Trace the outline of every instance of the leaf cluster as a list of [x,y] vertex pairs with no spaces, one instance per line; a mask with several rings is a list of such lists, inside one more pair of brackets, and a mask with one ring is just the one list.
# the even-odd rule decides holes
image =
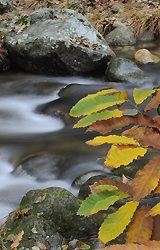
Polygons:
[[[107,243],[118,237],[122,233],[126,230],[125,245],[115,245],[113,249],[150,249],[151,245],[155,250],[157,246],[154,240],[160,241],[160,236],[156,237],[159,229],[160,217],[160,205],[159,200],[156,205],[141,205],[142,199],[146,198],[150,195],[155,194],[160,194],[160,157],[159,153],[160,145],[160,117],[156,112],[160,102],[160,88],[145,90],[135,88],[133,91],[133,96],[130,98],[127,91],[121,92],[115,89],[104,89],[94,94],[91,94],[81,99],[74,105],[70,111],[71,116],[79,119],[73,128],[82,128],[87,127],[87,131],[94,131],[101,134],[86,142],[89,145],[93,146],[110,145],[104,163],[107,168],[118,168],[122,166],[127,166],[136,160],[137,161],[149,153],[154,156],[138,171],[132,181],[126,178],[121,181],[106,179],[97,182],[90,187],[92,192],[82,203],[78,211],[78,215],[88,216],[106,210],[106,217],[99,230],[99,238],[103,243]],[[122,200],[123,201],[121,206],[115,211],[111,213],[109,209],[117,202]],[[130,103],[131,108],[126,108],[126,103]]]

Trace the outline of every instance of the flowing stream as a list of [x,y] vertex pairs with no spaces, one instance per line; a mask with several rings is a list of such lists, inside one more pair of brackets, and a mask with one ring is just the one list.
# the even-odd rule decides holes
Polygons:
[[[94,173],[94,175],[109,171],[103,168],[103,161],[97,161],[97,157],[103,157],[106,152],[102,149],[99,150],[88,146],[83,142],[88,138],[84,131],[72,129],[71,124],[68,124],[56,114],[61,114],[61,109],[65,110],[71,100],[70,106],[73,105],[72,99],[76,96],[80,97],[82,92],[88,94],[92,88],[98,89],[102,86],[114,87],[122,90],[126,89],[131,90],[139,85],[114,83],[106,83],[103,79],[99,79],[83,77],[59,77],[41,76],[15,72],[0,75],[0,80],[0,221],[2,221],[11,211],[17,207],[22,197],[28,190],[53,186],[63,187],[71,191],[72,193],[77,194],[77,189],[73,183],[82,183]],[[143,88],[151,88],[160,85],[160,71],[149,66],[145,68],[146,72],[150,72],[152,81],[143,83]],[[49,103],[55,103],[54,109],[55,115],[37,111],[40,107]],[[70,93],[66,91],[62,91],[63,98],[61,102],[58,95],[59,91],[72,83],[84,85],[82,87],[73,88]]]
[[[37,107],[58,99],[58,91],[70,83],[75,83],[91,85],[97,84],[96,80],[78,77],[52,77],[23,74],[5,74],[0,77],[0,220],[3,220],[13,209],[17,207],[19,202],[22,197],[28,190],[53,186],[59,186],[67,189],[76,194],[77,190],[71,185],[77,177],[92,171],[99,173],[104,171],[103,166],[96,161],[96,154],[86,147],[82,141],[81,134],[77,131],[70,129],[67,130],[63,121],[59,118],[36,112]],[[103,84],[103,81],[98,80],[98,84]]]

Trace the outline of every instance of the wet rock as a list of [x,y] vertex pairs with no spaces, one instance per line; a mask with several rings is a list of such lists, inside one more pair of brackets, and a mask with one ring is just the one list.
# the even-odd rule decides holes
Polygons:
[[137,82],[142,81],[144,74],[142,70],[131,60],[126,58],[114,58],[116,59],[112,59],[108,66],[108,67],[105,74],[107,80],[112,81],[120,81],[136,83]]
[[70,118],[69,111],[74,104],[80,99],[88,94],[94,93],[106,87],[105,85],[89,85],[75,84],[71,84],[61,89],[58,94],[60,98],[60,99],[53,101],[40,105],[37,109],[38,112],[46,114],[51,116],[55,116],[63,120],[63,122],[67,125],[73,125],[73,124],[75,121],[75,119],[71,117]]
[[114,55],[107,43],[103,38],[90,24],[82,15],[70,10],[60,10],[47,9],[43,10],[39,10],[31,14],[31,25],[20,33],[18,35],[14,32],[6,35],[5,42],[10,57],[15,66],[30,72],[57,74],[65,74],[69,73],[72,74],[77,73],[104,72],[107,63]]
[[105,38],[109,45],[116,46],[128,46],[133,45],[137,42],[136,41],[134,34],[130,28],[125,25],[121,23],[117,23],[119,24],[116,24],[116,28],[108,34]]
[[0,55],[0,72],[3,72],[9,70],[10,66],[10,62],[8,57],[6,53],[5,53],[1,55],[1,52]]
[[20,205],[21,209],[27,208],[31,209],[32,214],[42,214],[42,217],[46,220],[53,221],[57,226],[57,230],[60,234],[66,238],[81,238],[91,236],[92,234],[96,234],[99,226],[100,220],[98,216],[93,216],[88,218],[84,218],[76,215],[77,212],[80,205],[80,201],[69,192],[67,190],[60,188],[49,188],[41,190],[34,190],[27,193],[23,198]]
[[[21,240],[20,239],[20,244],[18,245],[18,249],[33,249],[33,247],[38,247],[34,249],[43,249],[39,246],[44,246],[48,249],[57,250],[61,250],[62,245],[65,241],[63,237],[57,232],[57,227],[52,221],[46,220],[40,215],[42,214],[36,214],[32,215],[28,209],[28,213],[26,209],[26,214],[24,214],[24,216],[19,216],[18,218],[18,212],[13,214],[12,215],[12,219],[8,218],[8,220],[3,229],[1,233],[1,237],[0,242],[3,238],[3,246],[7,247],[6,248],[6,249],[10,249],[12,242],[13,244],[13,239],[19,234],[24,232],[24,233]],[[19,214],[21,213],[23,214],[23,212],[19,212]]]
[[137,63],[141,64],[156,63],[160,62],[160,58],[157,56],[152,54],[149,50],[145,49],[141,49],[137,51],[134,56]]
[[0,14],[2,14],[6,12],[12,8],[12,4],[11,0],[0,0]]
[[8,219],[2,230],[1,235],[1,239],[3,242],[3,246],[7,247],[9,250],[12,242],[13,242],[14,236],[24,231],[22,239],[20,242],[19,247],[27,247],[30,249],[34,246],[38,247],[43,244],[45,246],[49,249],[58,250],[62,249],[62,245],[65,244],[65,240],[69,241],[73,239],[78,239],[90,237],[93,233],[93,235],[97,234],[98,228],[103,219],[101,214],[101,220],[99,216],[92,216],[89,218],[84,218],[76,215],[78,209],[80,205],[80,201],[76,198],[70,193],[64,189],[60,188],[46,188],[48,189],[30,191],[24,196],[21,202],[20,206],[20,210],[11,215]]
[[36,177],[37,180],[39,181],[43,181],[52,180],[56,179],[59,173],[58,165],[59,161],[59,158],[55,156],[51,155],[42,155],[40,156],[36,156],[28,159],[20,163],[20,166],[15,169],[14,174],[17,175],[19,171],[20,172],[21,172],[25,171],[28,175]]

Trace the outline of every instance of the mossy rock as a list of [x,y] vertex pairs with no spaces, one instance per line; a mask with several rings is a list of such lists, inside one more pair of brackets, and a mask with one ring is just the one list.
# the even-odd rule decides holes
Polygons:
[[[20,210],[16,212],[11,216],[9,216],[4,226],[1,230],[1,240],[6,247],[10,246],[12,244],[12,240],[11,236],[16,235],[23,231],[24,233],[21,243],[18,247],[24,246],[31,247],[36,246],[37,242],[42,243],[51,249],[55,250],[66,241],[67,242],[74,238],[78,239],[87,238],[92,235],[96,235],[101,224],[103,220],[103,215],[96,215],[85,218],[77,215],[77,212],[81,203],[81,201],[68,191],[62,188],[57,188],[54,187],[41,190],[33,190],[28,192],[23,198],[20,204]],[[56,248],[51,246],[55,244]],[[17,249],[23,249],[22,247]]]
[[31,249],[34,247],[38,247],[43,244],[46,248],[54,250],[60,250],[62,245],[65,243],[64,238],[57,232],[57,228],[55,224],[50,220],[44,220],[43,216],[35,215],[27,215],[23,217],[16,218],[16,212],[15,214],[15,218],[9,218],[5,226],[2,230],[1,235],[1,239],[0,239],[3,243],[3,247],[4,246],[8,249],[10,249],[11,245],[14,241],[15,240],[17,235],[22,233],[23,231],[24,233],[21,238],[20,242],[17,248],[17,250],[27,249]]

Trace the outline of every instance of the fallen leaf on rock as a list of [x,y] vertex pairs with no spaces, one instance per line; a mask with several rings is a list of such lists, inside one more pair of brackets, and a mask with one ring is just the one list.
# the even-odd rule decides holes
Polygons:
[[34,203],[40,203],[45,200],[46,196],[46,193],[44,196],[40,196],[36,199]]
[[24,233],[23,229],[19,234],[16,235],[12,244],[11,245],[11,250],[15,250],[19,245],[21,241],[24,234]]

